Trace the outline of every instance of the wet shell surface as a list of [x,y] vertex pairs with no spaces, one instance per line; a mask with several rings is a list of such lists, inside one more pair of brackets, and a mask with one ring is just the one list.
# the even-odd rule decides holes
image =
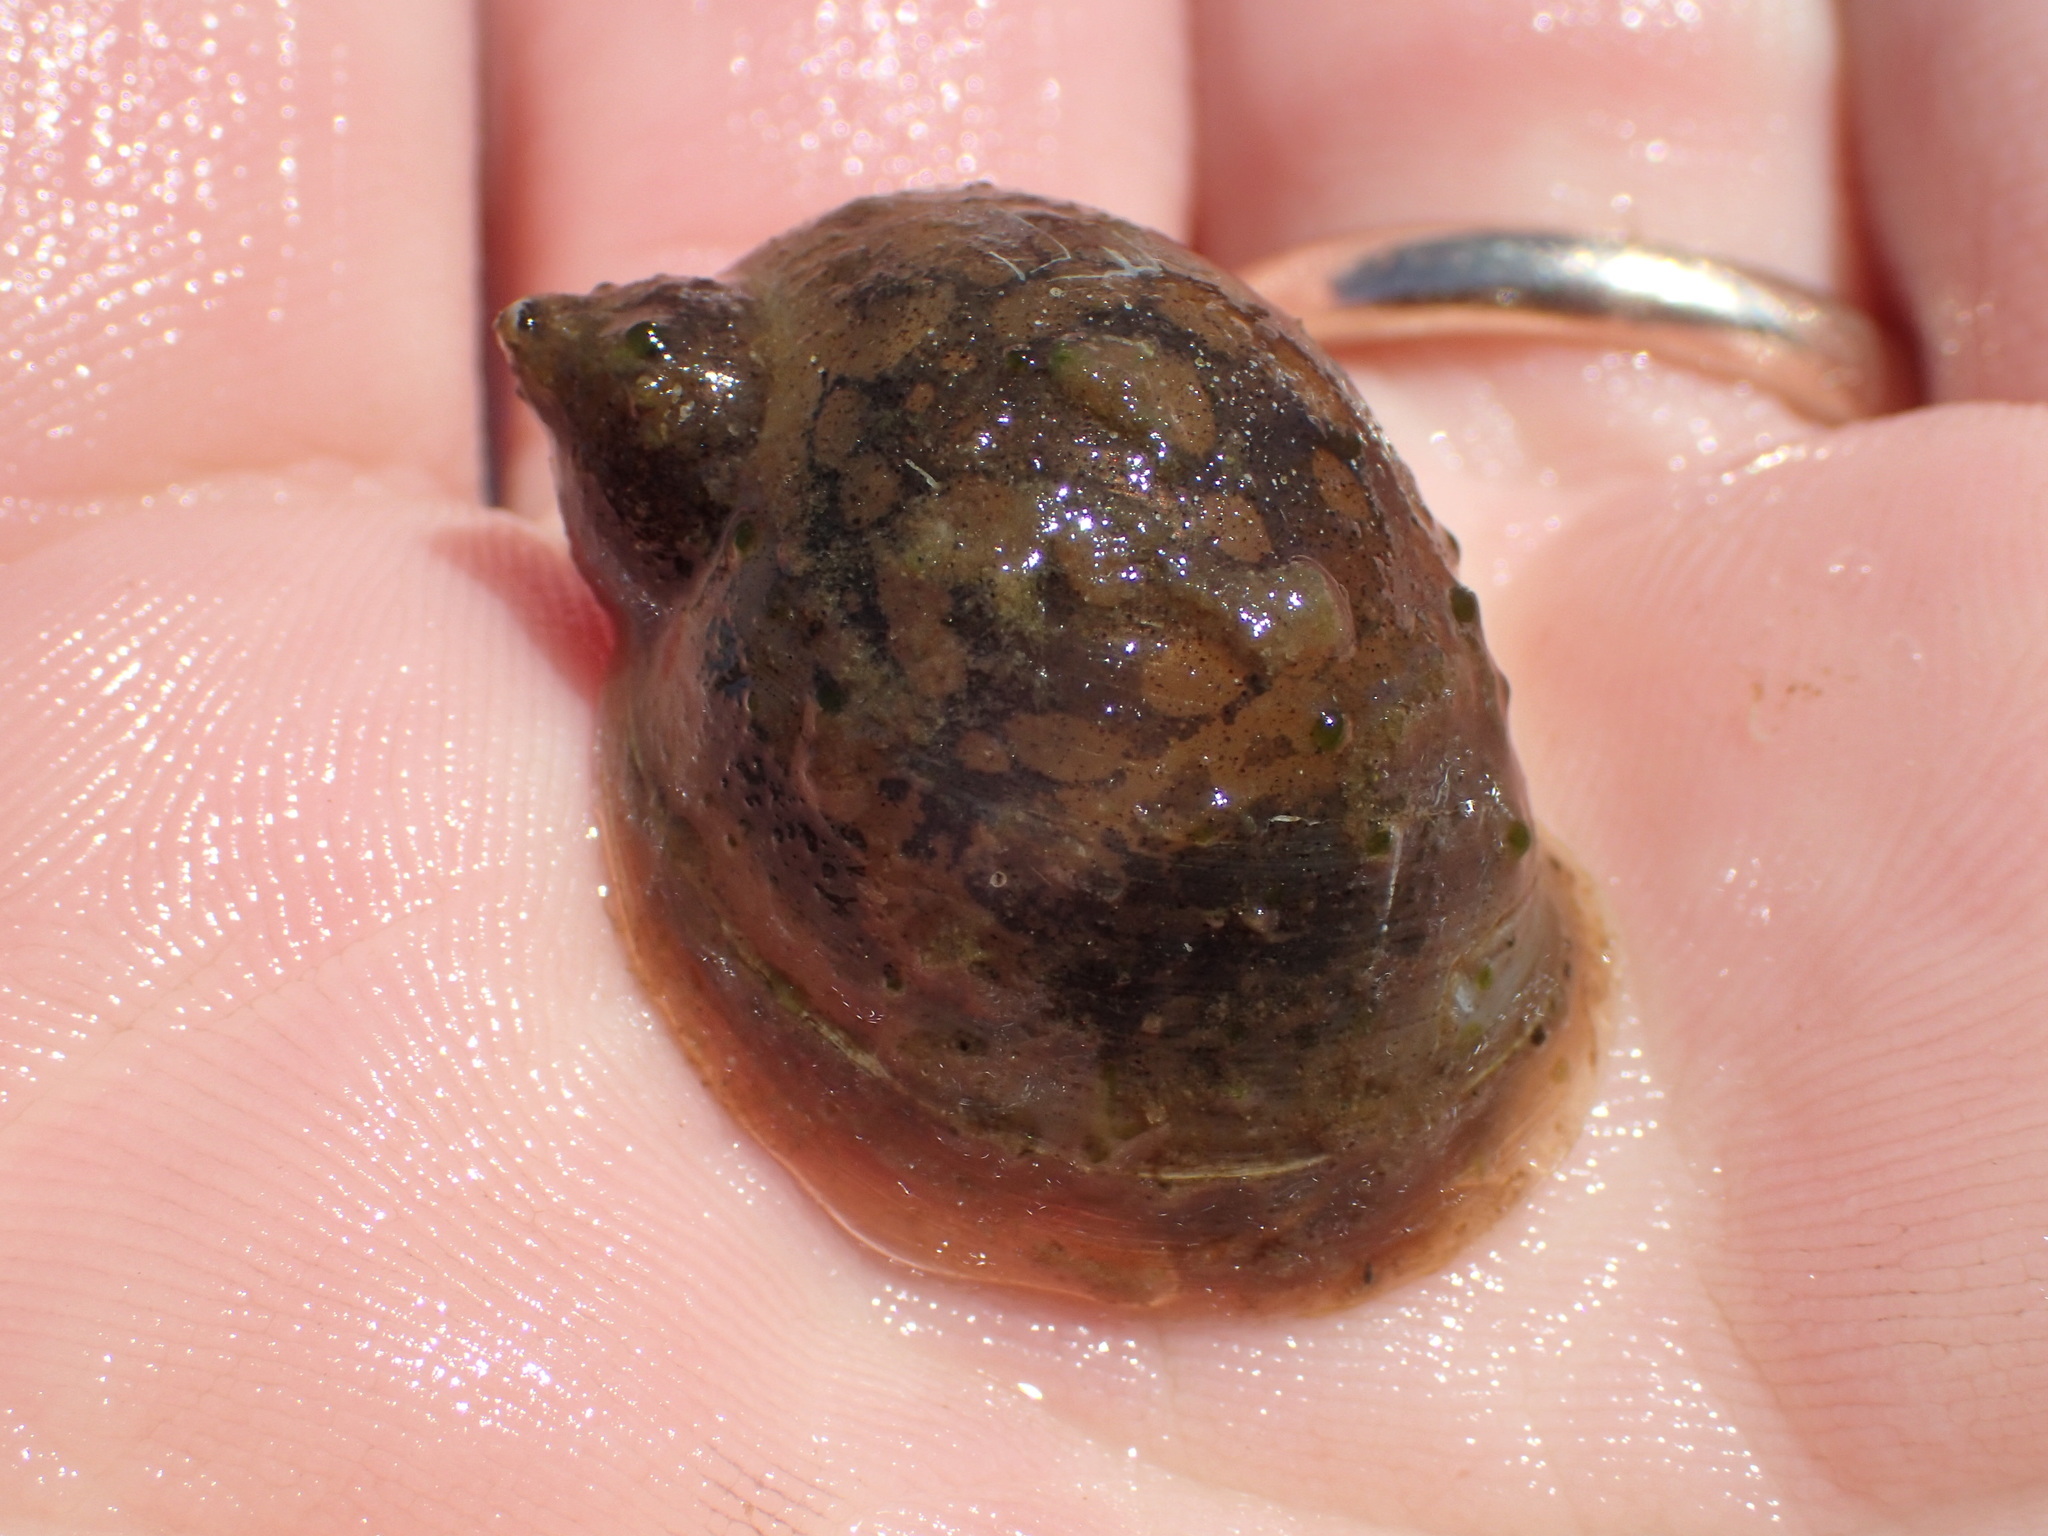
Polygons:
[[551,429],[573,552],[621,634],[603,713],[603,787],[620,922],[638,967],[716,1094],[852,1233],[912,1266],[1117,1304],[1170,1309],[1319,1310],[1436,1261],[1503,1210],[1575,1134],[1593,1059],[1588,995],[1600,956],[1565,866],[1538,842],[1504,726],[1505,694],[1445,537],[1342,375],[1246,288],[1164,237],[1082,207],[982,188],[861,200],[760,248],[721,281],[664,278],[517,303],[499,321],[522,391]]

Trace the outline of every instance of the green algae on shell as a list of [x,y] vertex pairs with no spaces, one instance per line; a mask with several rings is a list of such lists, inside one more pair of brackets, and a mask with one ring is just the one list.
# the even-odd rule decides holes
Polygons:
[[1163,237],[1088,209],[988,188],[863,199],[762,247],[720,281],[663,278],[516,303],[499,321],[522,391],[550,428],[574,556],[618,625],[621,646],[604,705],[603,790],[622,932],[713,1091],[852,1233],[912,1266],[1114,1303],[1166,1309],[1318,1310],[1437,1260],[1499,1213],[1573,1137],[1590,1080],[1598,943],[1564,864],[1536,841],[1476,603],[1406,472],[1336,369],[1244,287]]

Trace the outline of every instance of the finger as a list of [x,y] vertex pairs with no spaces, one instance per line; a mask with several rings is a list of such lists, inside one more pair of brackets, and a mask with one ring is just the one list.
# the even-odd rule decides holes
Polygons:
[[[1277,8],[1241,0],[1202,0],[1197,15],[1199,229],[1209,250],[1230,264],[1340,232],[1422,223],[1617,231],[1739,259],[1827,288],[1854,276],[1837,165],[1834,38],[1825,0],[1745,5],[1706,0],[1605,0],[1590,5],[1488,0],[1458,6],[1329,0]],[[1426,497],[1466,544],[1466,580],[1484,593],[1510,587],[1517,564],[1587,504],[1616,488],[1740,461],[1806,429],[1770,399],[1611,350],[1499,343],[1408,348],[1357,357],[1369,399],[1420,478]]]
[[1925,375],[1935,398],[2041,399],[2048,394],[2048,108],[2039,85],[2048,64],[2048,11],[2031,0],[1974,0],[1931,6],[1907,0],[1863,0],[1844,8],[1860,167],[1884,261],[1914,321]]
[[327,6],[179,4],[98,8],[90,24],[65,7],[8,7],[1,22],[10,123],[0,244],[0,316],[12,365],[0,394],[0,456],[10,494],[23,500],[138,489],[227,469],[327,458],[425,471],[450,488],[470,485],[474,472],[469,46],[465,8],[448,0],[348,0]]
[[1525,759],[1557,791],[1550,810],[1588,859],[1607,874],[1649,1012],[1683,1022],[1667,1036],[1675,1114],[1721,1202],[1722,1224],[1703,1261],[1714,1295],[1792,1429],[1836,1485],[1897,1506],[2029,1487],[2048,1463],[2048,1111],[2043,1026],[2048,887],[2040,862],[2048,760],[2048,548],[2036,510],[2048,491],[2048,411],[1978,408],[1918,413],[1867,426],[1683,507],[1590,520],[1551,551],[1531,671],[1518,694]]
[[1693,0],[1605,5],[1504,3],[1419,7],[1392,0],[1318,0],[1279,11],[1244,0],[1203,0],[1196,8],[1201,92],[1199,198],[1203,242],[1228,263],[1360,227],[1437,222],[1622,231],[1717,252],[1823,285],[1838,277],[1844,255],[1832,129],[1833,41],[1827,6],[1805,0],[1750,7]]
[[[1186,222],[1188,117],[1182,34],[1175,0],[1104,6],[1066,0],[1016,10],[973,0],[916,0],[891,7],[727,0],[685,7],[643,0],[593,13],[563,0],[499,0],[488,13],[494,151],[489,176],[493,303],[538,290],[582,290],[599,281],[716,272],[766,237],[862,193],[981,179],[1076,199],[1170,230]],[[509,500],[523,506],[548,503],[541,449],[524,415],[501,415],[510,432]]]

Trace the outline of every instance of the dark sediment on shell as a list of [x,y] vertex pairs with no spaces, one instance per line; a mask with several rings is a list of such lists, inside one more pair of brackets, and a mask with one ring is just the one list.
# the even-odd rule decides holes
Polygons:
[[663,280],[516,306],[503,325],[526,391],[553,429],[577,558],[623,626],[605,717],[609,828],[628,937],[714,1088],[852,1230],[909,1263],[1124,1303],[1255,1307],[1328,1305],[1427,1257],[1511,1199],[1587,1069],[1583,990],[1594,959],[1560,868],[1534,841],[1476,611],[1407,475],[1335,372],[1239,285],[1159,236],[1073,206],[979,190],[861,201],[761,249],[721,285]]

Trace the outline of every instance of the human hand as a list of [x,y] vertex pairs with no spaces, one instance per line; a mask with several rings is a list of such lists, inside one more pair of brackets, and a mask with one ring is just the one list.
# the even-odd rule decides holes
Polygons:
[[[1750,392],[1632,358],[1488,343],[1374,354],[1361,384],[1467,551],[1538,811],[1605,891],[1624,986],[1598,1112],[1558,1176],[1444,1272],[1348,1314],[1225,1324],[1107,1316],[910,1275],[857,1249],[728,1123],[640,997],[602,910],[589,740],[607,637],[550,529],[535,437],[507,411],[505,487],[527,521],[474,507],[483,318],[468,275],[482,250],[492,295],[720,266],[767,234],[876,185],[977,174],[1188,233],[1226,265],[1343,229],[1431,221],[1627,228],[1906,305],[1936,400],[2038,400],[2048,380],[2041,113],[2018,84],[2048,57],[2048,27],[2017,3],[1849,5],[1842,35],[1820,0],[1322,0],[1177,8],[1162,0],[572,6],[504,0],[489,11],[488,238],[467,188],[477,130],[463,7],[362,0],[100,4],[10,12],[6,318],[19,372],[0,400],[0,653],[0,1442],[0,1514],[30,1530],[286,1531],[1434,1532],[2017,1531],[2048,1523],[2048,1068],[2042,1067],[2043,547],[2031,511],[2048,485],[2048,417],[2036,406],[1953,404],[1826,434]],[[1837,122],[1838,66],[1861,109]]]

